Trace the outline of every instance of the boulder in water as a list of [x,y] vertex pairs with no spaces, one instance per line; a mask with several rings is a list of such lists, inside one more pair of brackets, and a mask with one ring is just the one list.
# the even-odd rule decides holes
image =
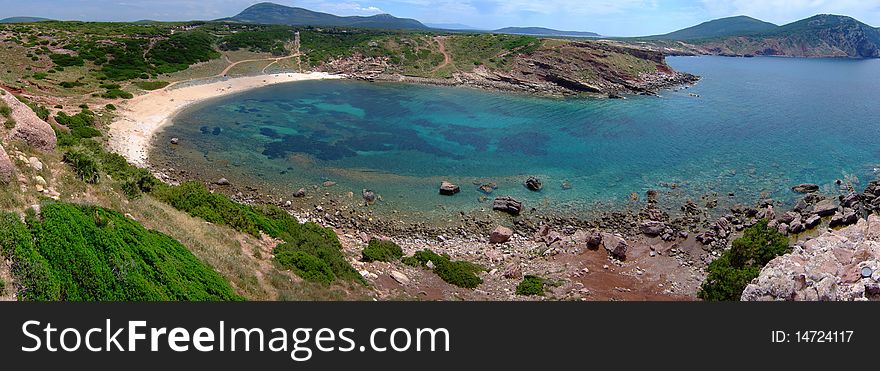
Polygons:
[[301,198],[306,196],[306,190],[303,188],[301,188],[299,189],[293,193],[293,197],[297,198]]
[[519,215],[523,208],[523,204],[515,199],[511,197],[499,197],[494,200],[493,205],[493,210],[504,212],[513,215]]
[[452,196],[453,195],[460,192],[460,188],[459,186],[446,181],[443,181],[440,186],[439,193],[442,195]]
[[533,177],[529,177],[524,183],[525,187],[532,191],[536,192],[541,190],[543,187],[543,185],[539,178]]
[[819,191],[819,186],[815,184],[805,183],[804,184],[800,184],[795,186],[791,188],[793,192],[800,193],[811,193]]

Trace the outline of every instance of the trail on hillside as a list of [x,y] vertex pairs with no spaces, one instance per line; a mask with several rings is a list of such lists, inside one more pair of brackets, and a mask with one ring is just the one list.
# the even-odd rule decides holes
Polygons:
[[435,68],[432,72],[435,72],[451,64],[452,59],[449,53],[447,52],[445,43],[446,37],[439,36],[434,38],[435,42],[437,42],[439,48],[439,52],[444,55],[444,62],[439,66]]

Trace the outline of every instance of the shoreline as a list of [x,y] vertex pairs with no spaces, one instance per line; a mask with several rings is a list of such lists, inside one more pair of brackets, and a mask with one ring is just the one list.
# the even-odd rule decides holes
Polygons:
[[279,84],[303,81],[341,79],[346,76],[321,72],[312,72],[308,73],[282,73],[230,78],[218,81],[177,87],[173,85],[135,97],[119,107],[119,116],[109,125],[109,145],[112,150],[126,158],[131,163],[142,168],[149,168],[148,156],[156,133],[172,123],[173,118],[184,109],[192,105],[206,100]]

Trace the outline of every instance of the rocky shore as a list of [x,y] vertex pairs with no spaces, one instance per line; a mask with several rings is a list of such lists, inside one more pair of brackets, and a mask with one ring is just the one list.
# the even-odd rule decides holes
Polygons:
[[[357,80],[395,82],[445,86],[466,87],[497,91],[525,93],[546,96],[568,96],[583,95],[622,98],[627,94],[644,95],[656,95],[660,90],[694,83],[700,80],[698,76],[673,70],[666,63],[662,52],[609,43],[593,42],[572,42],[555,49],[541,49],[529,55],[517,55],[508,66],[502,70],[480,65],[469,71],[457,71],[447,78],[426,77],[405,75],[385,57],[368,57],[360,54],[332,60],[319,67],[319,71],[342,74]],[[624,67],[605,64],[603,57],[619,55],[653,65],[653,69],[641,72],[627,71]]]
[[[780,202],[766,198],[751,205],[736,205],[724,210],[717,209],[717,201],[686,202],[676,208],[662,202],[665,192],[651,189],[642,197],[635,195],[634,208],[622,210],[597,210],[591,214],[540,209],[514,199],[500,196],[488,200],[487,207],[469,212],[455,212],[433,220],[415,215],[376,207],[382,198],[372,191],[342,192],[327,184],[305,187],[287,195],[269,194],[255,187],[215,180],[206,183],[215,191],[224,193],[243,203],[270,203],[284,208],[302,220],[314,222],[335,229],[352,257],[357,256],[370,239],[393,239],[409,253],[426,248],[487,267],[486,282],[495,282],[479,289],[480,294],[436,283],[433,277],[422,277],[429,285],[446,288],[440,299],[465,298],[476,300],[522,300],[511,293],[516,281],[503,275],[515,265],[522,271],[554,278],[560,285],[551,298],[595,300],[622,298],[621,291],[607,291],[602,295],[595,295],[597,283],[575,285],[584,273],[574,267],[616,271],[625,268],[628,277],[655,277],[655,281],[636,280],[628,283],[653,300],[675,299],[694,300],[707,266],[723,252],[742,230],[762,219],[770,219],[770,225],[797,240],[812,238],[826,230],[854,224],[880,207],[880,185],[875,181],[862,193],[853,192],[853,187],[840,181],[838,195],[822,195],[816,185],[795,185],[792,192],[805,194],[789,210]],[[386,267],[379,263],[362,263],[352,259],[359,269],[394,288],[386,293],[390,297],[406,292],[413,297],[425,290],[406,291],[397,280],[380,280],[394,271],[409,277],[410,289],[418,288],[416,277],[424,272],[402,266]],[[166,181],[177,182],[187,179],[207,180],[191,173],[170,175],[160,172]],[[438,192],[455,195],[456,184],[438,184]],[[524,177],[523,186],[539,190],[540,180]],[[589,290],[594,296],[580,295]],[[665,290],[656,290],[662,284]]]

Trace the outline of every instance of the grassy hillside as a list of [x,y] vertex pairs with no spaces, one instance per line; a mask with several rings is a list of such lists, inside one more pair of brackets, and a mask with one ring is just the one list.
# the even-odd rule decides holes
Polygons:
[[140,224],[114,211],[96,207],[57,203],[47,203],[42,206],[40,214],[31,213],[25,224],[20,222],[17,215],[7,214],[0,215],[0,248],[15,261],[13,271],[17,279],[19,298],[23,300],[120,301],[141,301],[188,300],[192,301],[237,300],[241,299],[221,276],[200,261],[181,244],[168,236],[144,229]]

